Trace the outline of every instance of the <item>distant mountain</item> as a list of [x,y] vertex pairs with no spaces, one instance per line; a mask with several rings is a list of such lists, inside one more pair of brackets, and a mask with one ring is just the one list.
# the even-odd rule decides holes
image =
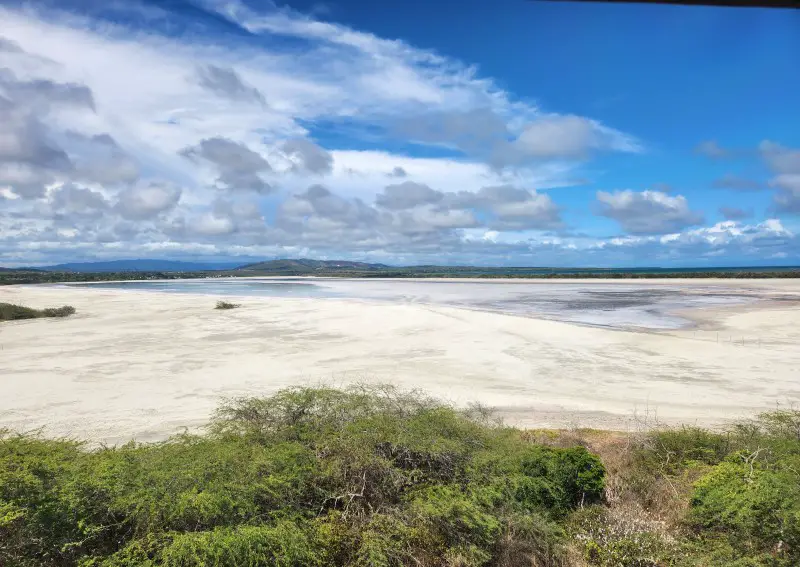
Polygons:
[[138,259],[134,260],[125,260],[75,263],[67,263],[49,266],[38,267],[39,270],[50,271],[79,272],[91,272],[95,273],[110,272],[192,272],[203,271],[232,270],[240,267],[242,263],[198,262],[192,262],[146,259]]
[[293,275],[300,274],[311,274],[321,272],[350,271],[380,271],[389,268],[387,265],[339,260],[284,259],[279,259],[244,265],[236,269],[237,272],[266,272],[276,274],[285,273]]

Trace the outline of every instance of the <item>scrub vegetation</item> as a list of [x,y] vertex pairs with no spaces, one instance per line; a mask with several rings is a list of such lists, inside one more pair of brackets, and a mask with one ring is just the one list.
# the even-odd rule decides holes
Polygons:
[[4,431],[0,437],[0,565],[19,566],[394,566],[465,567],[725,565],[742,566],[788,566],[800,563],[800,411],[777,411],[719,433],[695,428],[649,430],[636,434],[590,431],[525,431],[501,425],[485,408],[456,409],[417,392],[403,392],[388,386],[356,386],[345,389],[291,388],[265,398],[230,399],[222,403],[202,434],[182,434],[160,443],[92,448],[78,441]]
[[39,310],[28,307],[7,303],[0,303],[0,321],[5,321],[53,317],[66,317],[75,313],[76,309],[71,306],[64,306],[56,308],[47,308]]

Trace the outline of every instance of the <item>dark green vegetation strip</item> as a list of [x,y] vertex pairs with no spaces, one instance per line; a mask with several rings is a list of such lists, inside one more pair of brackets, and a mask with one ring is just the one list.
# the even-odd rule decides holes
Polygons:
[[563,270],[551,270],[540,268],[486,268],[464,267],[421,266],[399,268],[384,266],[367,269],[350,267],[338,268],[325,265],[313,267],[295,264],[275,263],[269,266],[248,267],[227,271],[189,272],[104,272],[100,273],[82,272],[17,271],[13,270],[0,271],[0,285],[47,283],[187,279],[225,277],[267,277],[271,276],[300,277],[308,276],[350,278],[463,278],[496,279],[670,279],[680,278],[753,279],[800,278],[800,269],[715,269],[702,271],[678,270],[674,271],[648,270],[623,271],[587,269]]
[[39,310],[23,306],[7,303],[0,303],[0,321],[4,321],[50,317],[65,317],[73,314],[77,311],[71,306],[64,306],[56,308],[48,308]]
[[[776,412],[722,434],[697,429],[663,430],[635,436],[598,432],[525,432],[497,424],[483,410],[458,411],[415,393],[402,393],[389,387],[344,389],[289,389],[268,398],[230,400],[219,409],[204,436],[182,435],[163,443],[88,450],[78,442],[5,432],[0,438],[0,566],[345,566],[510,567],[587,565],[620,566],[700,565],[789,566],[800,562],[800,412]],[[605,465],[584,444],[602,454]]]
[[209,277],[213,273],[199,272],[122,272],[116,273],[104,272],[100,273],[68,272],[20,271],[0,271],[0,285],[55,283],[84,282],[111,281],[191,279]]

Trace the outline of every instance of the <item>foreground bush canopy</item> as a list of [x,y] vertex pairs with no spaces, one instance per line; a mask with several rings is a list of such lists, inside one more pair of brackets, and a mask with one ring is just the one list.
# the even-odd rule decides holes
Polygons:
[[[341,389],[286,389],[269,398],[229,400],[220,407],[203,435],[180,435],[165,442],[89,450],[81,443],[6,432],[0,435],[0,566],[37,566],[426,566],[430,567],[611,565],[632,567],[677,565],[800,566],[800,413],[780,411],[721,435],[693,428],[652,432],[630,446],[623,475],[611,477],[599,458],[582,446],[546,446],[533,435],[495,423],[480,407],[462,412],[415,393],[405,393],[386,387]],[[686,508],[672,537],[638,528],[615,529],[613,509],[604,499],[623,477],[644,507],[654,506],[653,487],[666,480],[675,499],[683,498],[680,481],[696,470],[686,488]]]
[[383,389],[356,388],[348,390],[292,389],[265,399],[236,399],[220,407],[205,436],[182,435],[161,444],[135,444],[89,451],[76,442],[6,434],[0,443],[0,565],[298,565],[485,565],[506,554],[554,565],[561,557],[559,520],[580,504],[600,501],[605,470],[599,460],[582,447],[559,449],[525,443],[517,431],[492,424],[478,412],[462,413],[418,395]]

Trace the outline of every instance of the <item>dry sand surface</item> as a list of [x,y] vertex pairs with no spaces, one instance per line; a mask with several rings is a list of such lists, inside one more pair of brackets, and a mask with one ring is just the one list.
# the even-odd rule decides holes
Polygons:
[[[508,422],[523,426],[586,426],[626,430],[639,426],[635,415],[665,422],[713,425],[800,400],[800,306],[786,301],[690,313],[700,324],[699,330],[640,332],[602,329],[508,315],[408,304],[385,304],[335,299],[241,298],[242,308],[228,311],[214,310],[215,297],[98,289],[7,286],[0,288],[0,300],[39,308],[71,304],[79,311],[73,317],[0,323],[0,426],[21,430],[43,427],[49,435],[67,435],[110,443],[161,439],[186,427],[192,429],[204,424],[222,396],[265,395],[288,385],[342,385],[352,381],[393,383],[402,387],[417,387],[461,405],[476,401],[497,407]],[[715,284],[800,295],[800,280],[735,281]]]

